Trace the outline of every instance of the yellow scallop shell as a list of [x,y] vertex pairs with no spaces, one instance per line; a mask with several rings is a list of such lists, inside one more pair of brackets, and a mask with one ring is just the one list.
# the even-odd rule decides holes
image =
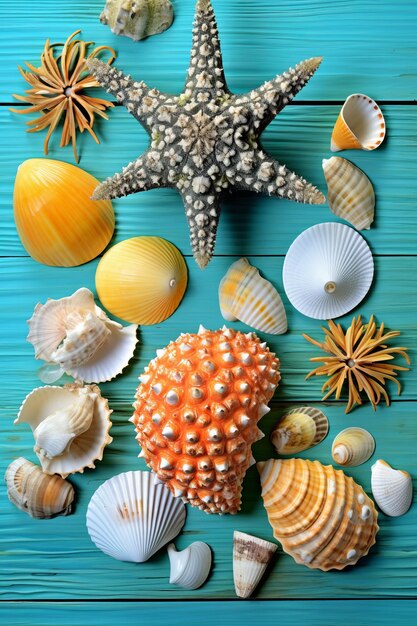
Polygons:
[[112,314],[126,321],[143,325],[156,324],[168,318],[178,307],[183,297],[187,284],[187,270],[184,258],[180,252],[173,244],[162,238],[151,236],[142,236],[126,240],[112,247],[102,258],[96,270],[96,289],[101,302]]
[[14,189],[14,214],[17,231],[24,247],[31,257],[44,265],[69,267],[83,264],[98,256],[108,244],[114,232],[114,214],[111,202],[107,200],[92,201],[91,196],[99,181],[79,167],[60,161],[48,159],[30,159],[23,162],[18,168]]

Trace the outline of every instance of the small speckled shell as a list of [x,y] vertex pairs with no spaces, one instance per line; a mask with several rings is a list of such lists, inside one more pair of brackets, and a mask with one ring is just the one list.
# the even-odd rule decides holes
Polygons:
[[263,500],[275,538],[280,542],[284,551],[293,557],[296,562],[311,568],[326,571],[333,569],[341,570],[350,565],[354,565],[362,557],[366,555],[373,544],[378,530],[376,509],[372,501],[358,484],[340,470],[336,470],[331,466],[324,466],[320,462],[301,459],[272,460],[257,464],[261,479]]
[[258,420],[269,411],[268,404],[280,379],[278,358],[252,333],[245,334],[228,329],[209,331],[201,327],[198,334],[182,334],[177,340],[158,352],[141,377],[136,397],[134,422],[144,458],[159,479],[165,482],[173,494],[209,513],[236,513],[240,508],[242,481],[249,466],[254,462],[251,452],[251,445],[263,436],[257,425]]
[[339,115],[332,133],[331,144],[331,149],[333,152],[348,149],[374,150],[384,141],[386,129],[384,117],[379,107],[374,100],[363,94],[351,94],[346,100]]
[[360,465],[365,462],[373,455],[375,448],[375,442],[373,436],[367,430],[357,427],[350,427],[341,431],[334,439],[332,447],[332,457],[335,463],[339,465],[352,467]]
[[96,286],[99,297],[104,306],[114,315],[127,321],[143,325],[157,324],[168,318],[178,307],[184,295],[187,284],[187,270],[183,254],[172,244],[163,238],[142,236],[126,240],[114,246],[104,255],[97,268],[96,275]]
[[366,175],[358,168],[347,160],[340,157],[332,157],[329,159],[324,159],[322,163],[325,176],[328,187],[328,204],[333,213],[339,217],[349,222],[358,230],[369,229],[374,219],[375,196],[372,184]]
[[235,531],[233,541],[233,573],[235,590],[238,597],[247,598],[252,595],[259,583],[278,546],[273,543],[245,533]]
[[372,467],[372,475],[371,479],[372,491],[375,500],[379,507],[386,515],[394,517],[404,515],[409,509],[411,505],[413,494],[413,489],[412,478],[408,472],[401,470],[396,470],[383,460],[377,460]]
[[259,331],[271,334],[281,334],[287,332],[287,320],[285,310],[280,296],[271,283],[260,276],[258,269],[250,265],[246,258],[242,258],[232,264],[220,283],[219,290],[219,299],[222,316],[229,321],[240,320]]
[[288,412],[279,422],[271,434],[271,440],[278,454],[291,455],[304,451],[318,444],[326,437],[329,427],[327,418],[322,411],[313,407],[297,407]]
[[158,34],[164,31],[171,26],[174,17],[172,3],[168,0],[107,0],[105,7],[100,17],[100,21],[104,24],[109,25],[113,33],[126,36],[136,41],[140,40],[151,35]]

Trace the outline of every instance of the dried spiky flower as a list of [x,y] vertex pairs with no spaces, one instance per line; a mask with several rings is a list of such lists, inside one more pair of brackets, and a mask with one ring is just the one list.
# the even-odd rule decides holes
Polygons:
[[[97,143],[100,143],[93,129],[95,115],[108,119],[105,109],[114,105],[107,100],[86,95],[84,90],[100,86],[98,82],[88,73],[87,62],[104,50],[110,51],[109,65],[114,60],[116,55],[113,49],[107,46],[100,46],[87,55],[88,47],[94,42],[85,42],[74,38],[81,30],[76,30],[63,44],[59,43],[51,44],[47,39],[41,58],[41,66],[37,68],[27,62],[28,72],[19,67],[19,71],[32,88],[27,90],[25,96],[13,95],[17,100],[30,104],[30,108],[20,109],[12,109],[13,112],[21,114],[41,112],[41,116],[27,123],[31,127],[27,132],[36,132],[49,127],[44,144],[44,153],[48,154],[49,139],[63,117],[63,125],[60,146],[65,146],[72,142],[76,162],[78,162],[76,147],[76,130],[89,132]],[[63,46],[58,57],[54,53],[56,48]]]
[[321,362],[325,363],[307,374],[307,379],[314,375],[325,375],[330,377],[323,385],[322,392],[328,390],[323,401],[335,392],[335,400],[339,399],[346,380],[348,384],[349,396],[345,413],[349,413],[355,404],[362,405],[361,391],[365,391],[375,411],[382,395],[389,407],[390,401],[384,385],[388,379],[395,382],[400,394],[401,386],[396,377],[399,370],[407,371],[408,368],[386,362],[395,358],[397,354],[403,356],[408,364],[410,361],[405,347],[387,347],[386,342],[400,335],[399,331],[384,332],[384,323],[378,329],[372,315],[368,324],[363,324],[361,316],[357,318],[353,318],[352,322],[345,334],[340,324],[336,324],[330,319],[328,323],[329,329],[323,328],[325,335],[325,340],[321,343],[304,334],[303,337],[326,352],[329,356],[311,358],[311,362]]

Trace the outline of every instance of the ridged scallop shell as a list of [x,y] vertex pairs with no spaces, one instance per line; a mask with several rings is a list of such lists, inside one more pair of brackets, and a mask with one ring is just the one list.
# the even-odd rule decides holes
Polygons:
[[237,597],[246,598],[250,597],[257,587],[278,546],[273,543],[239,531],[234,531],[233,546],[233,573],[235,590]]
[[284,551],[293,557],[296,562],[311,568],[326,571],[333,569],[341,570],[349,565],[353,565],[362,557],[366,555],[373,544],[378,530],[377,519],[377,512],[372,501],[358,484],[340,470],[336,470],[331,466],[324,466],[319,462],[300,459],[272,460],[257,465],[261,477],[262,495],[274,536],[281,544]]
[[200,326],[199,334],[182,334],[177,340],[158,352],[141,377],[136,397],[135,412],[132,418],[137,431],[137,439],[142,448],[142,454],[150,467],[175,495],[209,513],[236,513],[240,508],[242,481],[249,466],[254,462],[251,452],[251,445],[263,436],[257,425],[258,420],[269,411],[267,404],[272,397],[280,379],[278,358],[252,333],[245,334],[228,329],[209,331]]
[[369,229],[374,219],[375,196],[373,187],[369,179],[362,171],[349,161],[340,157],[332,157],[329,159],[323,159],[322,164],[328,188],[327,198],[330,209],[337,216],[349,222],[358,230]]
[[83,472],[86,467],[94,468],[96,460],[102,459],[105,446],[112,441],[109,431],[112,424],[110,420],[111,411],[107,400],[101,396],[100,390],[96,385],[84,386],[77,384],[70,384],[63,387],[47,386],[35,389],[25,398],[14,424],[28,423],[32,429],[35,442],[34,450],[39,458],[44,472],[51,474],[59,474],[64,478],[72,473]]
[[257,268],[250,265],[246,258],[242,258],[232,264],[220,283],[219,290],[219,299],[222,316],[229,321],[239,320],[259,331],[272,334],[281,334],[287,332],[287,320],[285,310],[281,298],[276,290],[270,282],[261,277]]
[[177,536],[185,522],[185,507],[181,500],[175,499],[164,485],[156,484],[154,473],[138,471],[130,471],[115,476],[103,483],[92,496],[87,511],[87,529],[92,540],[98,548],[108,555],[118,560],[140,563],[146,561],[162,547]]
[[303,314],[314,319],[333,319],[345,314],[357,306],[366,295],[372,283],[374,268],[373,257],[368,245],[362,236],[353,229],[340,223],[321,223],[306,230],[297,237],[290,247],[285,258],[283,270],[283,280],[286,293],[292,305]]
[[18,168],[15,181],[13,201],[16,227],[23,246],[33,259],[45,265],[71,267],[83,264],[97,257],[108,244],[113,234],[115,220],[111,200],[92,200],[91,196],[99,181],[82,169],[69,163],[43,158],[25,160]]
[[183,255],[173,244],[163,238],[142,236],[126,240],[110,248],[100,261],[96,273],[96,289],[101,302],[112,314],[126,321],[144,325],[160,323],[174,313],[183,298],[187,285],[187,269]]
[[331,150],[332,152],[348,149],[374,150],[384,141],[386,129],[384,117],[379,107],[374,100],[363,94],[351,94],[346,100],[341,110],[332,133],[331,144]]
[[327,418],[322,411],[313,407],[296,407],[287,413],[278,423],[271,434],[271,440],[278,454],[291,455],[304,451],[320,443],[327,435],[329,426]]
[[108,25],[114,34],[119,35],[123,35],[137,41],[152,35],[158,34],[164,31],[170,27],[174,18],[172,3],[168,0],[107,0],[104,8],[100,16],[100,21],[104,24]]
[[35,358],[48,362],[40,371],[41,381],[51,383],[58,379],[65,373],[76,379],[88,382],[102,382],[110,380],[119,374],[125,368],[132,357],[137,341],[136,335],[137,325],[132,325],[125,327],[109,319],[105,313],[95,304],[93,294],[87,288],[81,288],[71,296],[56,300],[50,299],[44,304],[37,304],[32,317],[28,322],[30,330],[27,340],[35,347]]
[[47,519],[60,515],[67,515],[71,513],[71,507],[74,497],[74,490],[71,484],[59,476],[46,474],[36,465],[21,457],[11,463],[6,470],[5,479],[9,499],[14,505],[34,518]]
[[188,546],[187,548],[181,551],[177,551],[173,542],[168,547],[168,554],[170,562],[170,583],[181,587],[188,590],[194,590],[202,586],[208,577],[211,568],[212,556],[210,547],[204,542],[197,541]]
[[401,470],[396,470],[383,460],[377,460],[372,467],[372,475],[371,480],[372,492],[376,502],[379,507],[386,515],[394,517],[404,515],[409,509],[411,505],[413,496],[413,489],[412,478],[408,472]]
[[373,436],[367,430],[357,427],[350,427],[341,431],[334,439],[332,447],[332,457],[335,463],[339,465],[352,467],[360,465],[366,462],[373,455],[375,448],[375,442]]

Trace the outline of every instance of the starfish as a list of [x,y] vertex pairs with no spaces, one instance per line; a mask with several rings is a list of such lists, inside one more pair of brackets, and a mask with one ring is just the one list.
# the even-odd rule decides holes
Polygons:
[[286,168],[263,150],[260,143],[260,134],[274,118],[308,81],[322,61],[321,57],[306,60],[258,88],[241,95],[232,94],[228,88],[224,74],[220,44],[214,13],[210,0],[198,0],[193,31],[191,58],[184,90],[179,96],[165,94],[96,59],[88,61],[89,70],[99,83],[117,98],[142,125],[151,136],[151,145],[141,156],[98,186],[93,195],[94,199],[116,198],[141,191],[164,187],[175,187],[182,196],[189,226],[191,243],[195,259],[200,267],[204,268],[212,257],[220,211],[220,199],[227,189],[234,188],[259,192],[304,203],[321,204],[325,202],[323,194],[311,184]]

